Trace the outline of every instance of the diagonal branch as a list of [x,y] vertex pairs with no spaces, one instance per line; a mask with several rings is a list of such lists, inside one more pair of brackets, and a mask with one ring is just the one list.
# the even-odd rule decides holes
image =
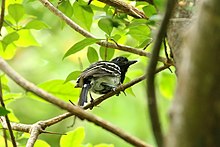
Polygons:
[[133,6],[121,0],[99,0],[99,1],[104,3],[110,6],[116,7],[115,8],[120,10],[125,13],[127,13],[127,14],[136,18],[147,18],[144,13]]
[[101,118],[94,115],[85,111],[79,107],[77,106],[72,105],[63,101],[47,92],[39,88],[32,83],[28,81],[21,76],[14,70],[1,58],[0,59],[0,69],[5,73],[15,82],[19,85],[26,90],[31,92],[35,94],[45,100],[61,108],[62,109],[66,110],[75,115],[81,119],[85,119],[95,124],[116,135],[124,140],[129,143],[136,146],[141,146],[146,147],[150,146],[139,139],[135,137],[130,135],[123,131],[119,128],[106,121]]
[[[64,14],[50,3],[48,0],[38,0],[53,13],[57,16],[72,28],[79,33],[86,37],[91,38],[96,38],[95,36],[81,27]],[[151,57],[151,53],[146,52],[146,51],[135,48],[129,46],[117,44],[102,40],[96,43],[100,45],[108,48],[112,48],[128,52],[136,54],[141,56],[145,56],[150,58]],[[167,61],[167,59],[163,57],[159,57],[158,60],[159,61],[169,65],[173,65],[175,64],[171,61]]]
[[152,128],[158,147],[163,147],[163,136],[161,128],[160,121],[158,114],[156,96],[155,92],[155,88],[154,81],[155,71],[157,64],[158,59],[162,41],[165,36],[167,25],[168,27],[169,18],[171,17],[172,11],[173,10],[176,3],[176,0],[168,0],[166,8],[166,11],[164,16],[162,22],[155,40],[156,41],[153,47],[152,56],[152,58],[151,58],[147,68],[147,89],[146,91],[147,95],[148,107],[150,115]]

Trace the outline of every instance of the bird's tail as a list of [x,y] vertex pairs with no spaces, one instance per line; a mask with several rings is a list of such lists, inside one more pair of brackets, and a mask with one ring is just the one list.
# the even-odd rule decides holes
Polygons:
[[83,106],[86,101],[87,103],[87,98],[88,92],[90,88],[90,84],[84,84],[81,91],[80,96],[78,103],[79,106]]

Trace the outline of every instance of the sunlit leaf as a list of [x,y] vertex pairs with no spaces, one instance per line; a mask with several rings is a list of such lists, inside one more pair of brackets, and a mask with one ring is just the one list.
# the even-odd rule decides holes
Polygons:
[[25,12],[24,7],[20,4],[11,4],[10,6],[9,4],[8,11],[9,15],[11,15],[16,22],[16,23],[19,22],[20,19],[24,16]]
[[92,63],[98,61],[98,57],[99,59],[97,51],[92,47],[89,47],[87,52],[87,56],[90,63]]
[[26,29],[23,29],[18,31],[19,36],[20,36],[18,40],[14,42],[17,46],[23,47],[34,46],[39,46],[38,42],[36,40],[31,33],[30,30]]
[[34,147],[50,147],[50,146],[46,141],[42,140],[40,140],[38,139],[34,145]]
[[11,44],[7,45],[6,49],[3,48],[2,42],[0,42],[0,56],[5,59],[9,59],[13,58],[16,52],[17,47],[13,44]]
[[47,24],[46,25],[43,21],[37,20],[33,20],[29,22],[25,27],[27,29],[34,29],[39,30],[47,28],[49,28]]
[[63,59],[70,55],[75,53],[85,48],[85,47],[95,43],[99,40],[101,39],[87,38],[85,38],[85,39],[78,42],[71,47],[65,54],[63,58]]
[[83,127],[79,127],[73,131],[67,133],[67,135],[63,135],[60,140],[60,146],[63,147],[80,147],[85,136],[84,128]]
[[6,50],[7,46],[13,42],[19,39],[19,36],[17,32],[13,32],[8,34],[3,38],[2,42],[3,48],[3,50]]
[[74,71],[70,73],[67,77],[64,83],[68,82],[72,80],[77,80],[77,79],[79,76],[81,72],[82,71]]
[[80,25],[88,30],[90,30],[91,24],[92,26],[93,16],[93,12],[90,6],[85,3],[85,4],[80,3],[76,1],[75,1],[73,5],[73,12],[74,18],[76,18],[75,20],[80,24],[82,24]]
[[75,102],[76,101],[78,100],[79,92],[80,91],[73,87],[76,86],[69,82],[67,83],[63,83],[66,81],[62,80],[50,80],[52,81],[48,81],[38,85],[39,87],[56,96],[59,98],[60,98],[67,101],[71,99],[71,100]]
[[99,50],[100,56],[102,59],[103,60],[107,60],[107,61],[111,59],[112,59],[112,58],[114,55],[115,50],[111,48],[102,47],[101,46]]
[[4,116],[8,114],[9,113],[11,112],[6,109],[2,107],[0,107],[0,116]]

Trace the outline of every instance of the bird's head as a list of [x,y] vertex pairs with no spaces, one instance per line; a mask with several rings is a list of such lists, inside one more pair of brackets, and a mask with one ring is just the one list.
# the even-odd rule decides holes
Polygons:
[[125,57],[120,56],[118,57],[117,57],[111,60],[110,62],[117,64],[120,68],[121,72],[121,83],[123,83],[125,76],[126,73],[128,68],[129,68],[129,66],[137,62],[136,60],[130,60],[130,61]]

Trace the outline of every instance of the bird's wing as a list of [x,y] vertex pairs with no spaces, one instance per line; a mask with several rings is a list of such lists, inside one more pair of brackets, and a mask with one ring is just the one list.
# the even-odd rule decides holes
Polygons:
[[92,64],[86,69],[81,73],[77,81],[77,83],[78,83],[76,87],[82,87],[83,84],[85,79],[89,78],[90,77],[92,78],[93,77],[97,78],[105,76],[120,76],[121,72],[120,71],[120,67],[114,63],[112,63],[105,61],[101,61],[97,62],[93,64]]

